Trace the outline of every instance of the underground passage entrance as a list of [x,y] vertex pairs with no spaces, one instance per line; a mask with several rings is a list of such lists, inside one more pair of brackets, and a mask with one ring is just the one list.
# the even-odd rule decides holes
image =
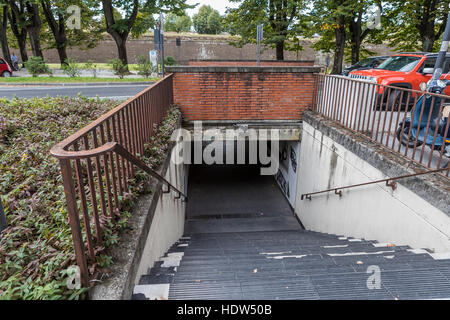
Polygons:
[[186,223],[185,234],[241,232],[263,231],[300,230],[301,226],[295,217],[292,209],[279,187],[273,176],[261,176],[260,165],[192,165],[190,169],[188,194],[189,200],[186,210]]

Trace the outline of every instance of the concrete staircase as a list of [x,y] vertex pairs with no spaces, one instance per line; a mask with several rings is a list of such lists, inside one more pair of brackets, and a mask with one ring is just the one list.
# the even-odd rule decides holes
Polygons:
[[[434,256],[423,250],[412,250],[407,247],[396,247],[392,245],[300,230],[281,230],[283,231],[204,233],[195,233],[179,240],[154,267],[148,271],[148,275],[142,277],[133,297],[136,300],[251,300],[356,299],[394,300],[399,299],[450,299],[450,261],[446,255]],[[381,284],[379,288],[374,288],[371,276],[377,267],[380,271]]]

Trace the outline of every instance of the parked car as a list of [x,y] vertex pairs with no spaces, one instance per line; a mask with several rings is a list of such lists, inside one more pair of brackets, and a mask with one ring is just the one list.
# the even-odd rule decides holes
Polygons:
[[11,77],[13,72],[11,68],[8,63],[7,63],[5,59],[1,58],[0,59],[0,76],[5,77]]
[[353,71],[360,70],[366,70],[375,68],[385,61],[391,57],[388,56],[375,56],[377,57],[372,57],[364,59],[353,65],[344,69],[342,75],[347,76]]
[[[350,72],[350,78],[365,80],[385,86],[390,86],[421,91],[421,84],[426,83],[431,79],[438,54],[430,53],[401,53],[391,57],[376,68],[368,70],[361,70]],[[389,101],[387,101],[388,97],[384,97],[385,101],[382,102],[388,102],[389,110],[401,96],[401,91],[394,91],[389,95]],[[450,71],[450,54],[447,54],[446,61],[443,73],[442,80]],[[381,96],[384,91],[383,87],[379,85],[377,94]],[[445,92],[446,95],[450,95],[450,87],[448,87]],[[416,93],[412,93],[412,98],[416,97]],[[407,100],[407,95],[404,95],[404,100]],[[410,99],[411,104],[414,99]]]

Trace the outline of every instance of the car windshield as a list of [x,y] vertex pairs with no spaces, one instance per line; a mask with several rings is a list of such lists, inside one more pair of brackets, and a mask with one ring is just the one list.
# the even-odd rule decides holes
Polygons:
[[376,69],[380,69],[392,71],[407,72],[412,71],[417,65],[420,61],[421,59],[420,57],[406,56],[395,56],[390,58],[378,66]]
[[354,65],[353,67],[366,67],[370,66],[373,60],[374,59],[366,59],[362,60]]

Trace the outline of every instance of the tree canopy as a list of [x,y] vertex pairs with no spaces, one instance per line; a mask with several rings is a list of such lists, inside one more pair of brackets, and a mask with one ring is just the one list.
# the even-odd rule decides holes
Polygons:
[[194,28],[198,33],[203,34],[217,34],[221,33],[224,29],[223,24],[223,19],[220,15],[218,11],[213,9],[210,5],[203,5],[199,10],[199,12],[193,16],[193,22]]
[[306,22],[304,9],[306,9],[306,2],[301,0],[271,0],[267,1],[251,0],[230,0],[233,2],[239,3],[239,7],[234,9],[229,9],[226,19],[227,28],[232,34],[242,36],[234,44],[238,46],[243,46],[244,44],[256,42],[256,35],[257,25],[264,24],[264,44],[276,48],[276,52],[277,60],[283,60],[286,47],[286,41],[302,35]]
[[192,23],[192,21],[190,17],[185,13],[181,15],[173,14],[175,13],[172,13],[168,14],[165,20],[165,24],[164,26],[166,31],[173,32],[181,33],[182,32],[187,32],[191,31]]

